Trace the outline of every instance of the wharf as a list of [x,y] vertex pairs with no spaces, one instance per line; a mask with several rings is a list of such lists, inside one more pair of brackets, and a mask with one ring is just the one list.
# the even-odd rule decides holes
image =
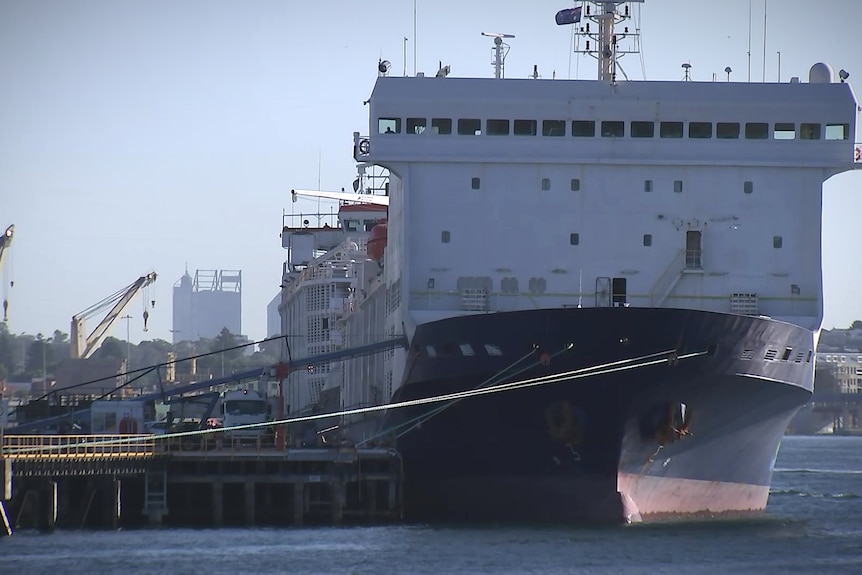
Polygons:
[[0,496],[0,514],[8,519],[8,528],[0,519],[0,535],[21,527],[51,530],[57,527],[80,527],[111,528],[150,525],[186,526],[340,524],[346,522],[366,523],[401,519],[402,471],[400,456],[394,449],[342,447],[320,448],[280,447],[257,440],[247,443],[182,438],[158,440],[156,435],[132,441],[130,436],[45,435],[29,436],[5,435],[0,463],[4,480]]

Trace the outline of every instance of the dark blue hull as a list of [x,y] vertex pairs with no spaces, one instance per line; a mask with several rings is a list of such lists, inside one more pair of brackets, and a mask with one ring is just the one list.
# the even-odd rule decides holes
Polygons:
[[404,381],[393,402],[524,381],[524,387],[438,404],[390,411],[384,422],[405,461],[405,515],[411,519],[483,519],[623,521],[654,516],[745,512],[764,509],[777,449],[789,419],[811,396],[813,380],[812,332],[797,326],[762,318],[688,310],[632,308],[540,310],[467,316],[420,325],[413,338]]

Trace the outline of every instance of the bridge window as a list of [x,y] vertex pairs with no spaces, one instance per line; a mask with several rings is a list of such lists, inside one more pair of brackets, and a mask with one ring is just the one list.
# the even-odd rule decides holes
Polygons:
[[650,234],[644,234],[643,237],[643,246],[648,247],[652,246],[652,235]]
[[821,139],[821,124],[805,123],[800,124],[800,140],[817,140]]
[[471,189],[477,190],[480,189],[480,178],[474,176],[471,180]]
[[433,118],[431,121],[431,126],[433,134],[447,135],[452,133],[452,120],[447,118]]
[[420,134],[424,132],[426,128],[426,118],[406,118],[406,134]]
[[517,136],[523,135],[530,136],[535,136],[537,133],[537,121],[534,120],[514,119],[513,133]]
[[505,119],[489,119],[486,123],[486,130],[488,135],[509,135],[509,120]]
[[673,186],[675,194],[676,193],[682,193],[683,187],[683,182],[680,180],[675,180]]
[[745,139],[767,139],[769,134],[769,128],[767,123],[753,122],[745,123]]
[[696,139],[712,139],[712,123],[708,122],[689,122],[689,138]]
[[625,130],[623,121],[603,121],[601,124],[601,137],[623,137]]
[[825,139],[828,140],[845,140],[849,139],[849,124],[826,124]]
[[544,120],[542,123],[542,136],[565,136],[565,121],[561,120]]
[[450,232],[446,230],[443,230],[441,234],[441,242],[444,243],[449,243],[450,241]]
[[383,134],[396,133],[400,133],[401,129],[401,118],[378,118],[378,133]]
[[773,247],[777,249],[778,249],[782,248],[783,244],[783,240],[782,236],[774,236],[773,239]]
[[718,122],[716,128],[716,137],[719,139],[738,139],[740,135],[740,127],[739,123],[725,122]]
[[660,138],[683,138],[683,122],[660,122]]
[[551,187],[550,179],[548,178],[542,178],[541,183],[541,187],[542,191],[549,191]]
[[753,192],[753,182],[751,181],[744,181],[744,193],[747,194],[752,194]]
[[630,129],[632,138],[654,138],[654,129],[655,127],[653,122],[641,121],[632,121]]
[[580,189],[580,180],[577,178],[572,178],[571,181],[570,185],[571,187],[571,191],[579,191]]
[[570,245],[579,245],[579,234],[577,233],[571,233],[570,236]]
[[572,136],[577,137],[595,137],[595,121],[590,120],[588,121],[580,121],[576,120],[572,122]]
[[652,180],[644,180],[644,192],[648,192],[646,193],[652,192],[653,188],[653,184]]
[[457,125],[457,133],[460,135],[481,135],[481,119],[459,119]]
[[777,123],[774,125],[773,138],[777,140],[792,140],[796,138],[795,123]]

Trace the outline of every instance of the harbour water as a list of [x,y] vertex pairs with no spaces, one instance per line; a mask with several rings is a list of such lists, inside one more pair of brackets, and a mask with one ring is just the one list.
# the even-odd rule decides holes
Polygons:
[[154,529],[115,531],[59,531],[49,534],[19,531],[14,536],[0,539],[0,573],[30,574],[57,573],[204,573],[208,575],[249,573],[379,574],[384,573],[412,574],[629,573],[658,574],[771,573],[862,574],[862,437],[796,437],[785,438],[778,456],[768,508],[761,517],[738,520],[701,521],[607,527],[571,527],[516,524],[471,526],[413,525],[331,528],[231,529]]

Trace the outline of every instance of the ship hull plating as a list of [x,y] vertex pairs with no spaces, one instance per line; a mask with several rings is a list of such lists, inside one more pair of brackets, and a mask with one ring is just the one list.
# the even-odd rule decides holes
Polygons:
[[467,316],[419,325],[412,342],[405,379],[393,402],[479,389],[491,392],[442,403],[391,410],[382,425],[404,459],[406,518],[418,520],[472,520],[633,521],[658,517],[756,512],[765,508],[775,455],[789,419],[811,396],[813,377],[812,332],[797,326],[762,318],[689,310],[632,308],[597,308],[530,311]]

